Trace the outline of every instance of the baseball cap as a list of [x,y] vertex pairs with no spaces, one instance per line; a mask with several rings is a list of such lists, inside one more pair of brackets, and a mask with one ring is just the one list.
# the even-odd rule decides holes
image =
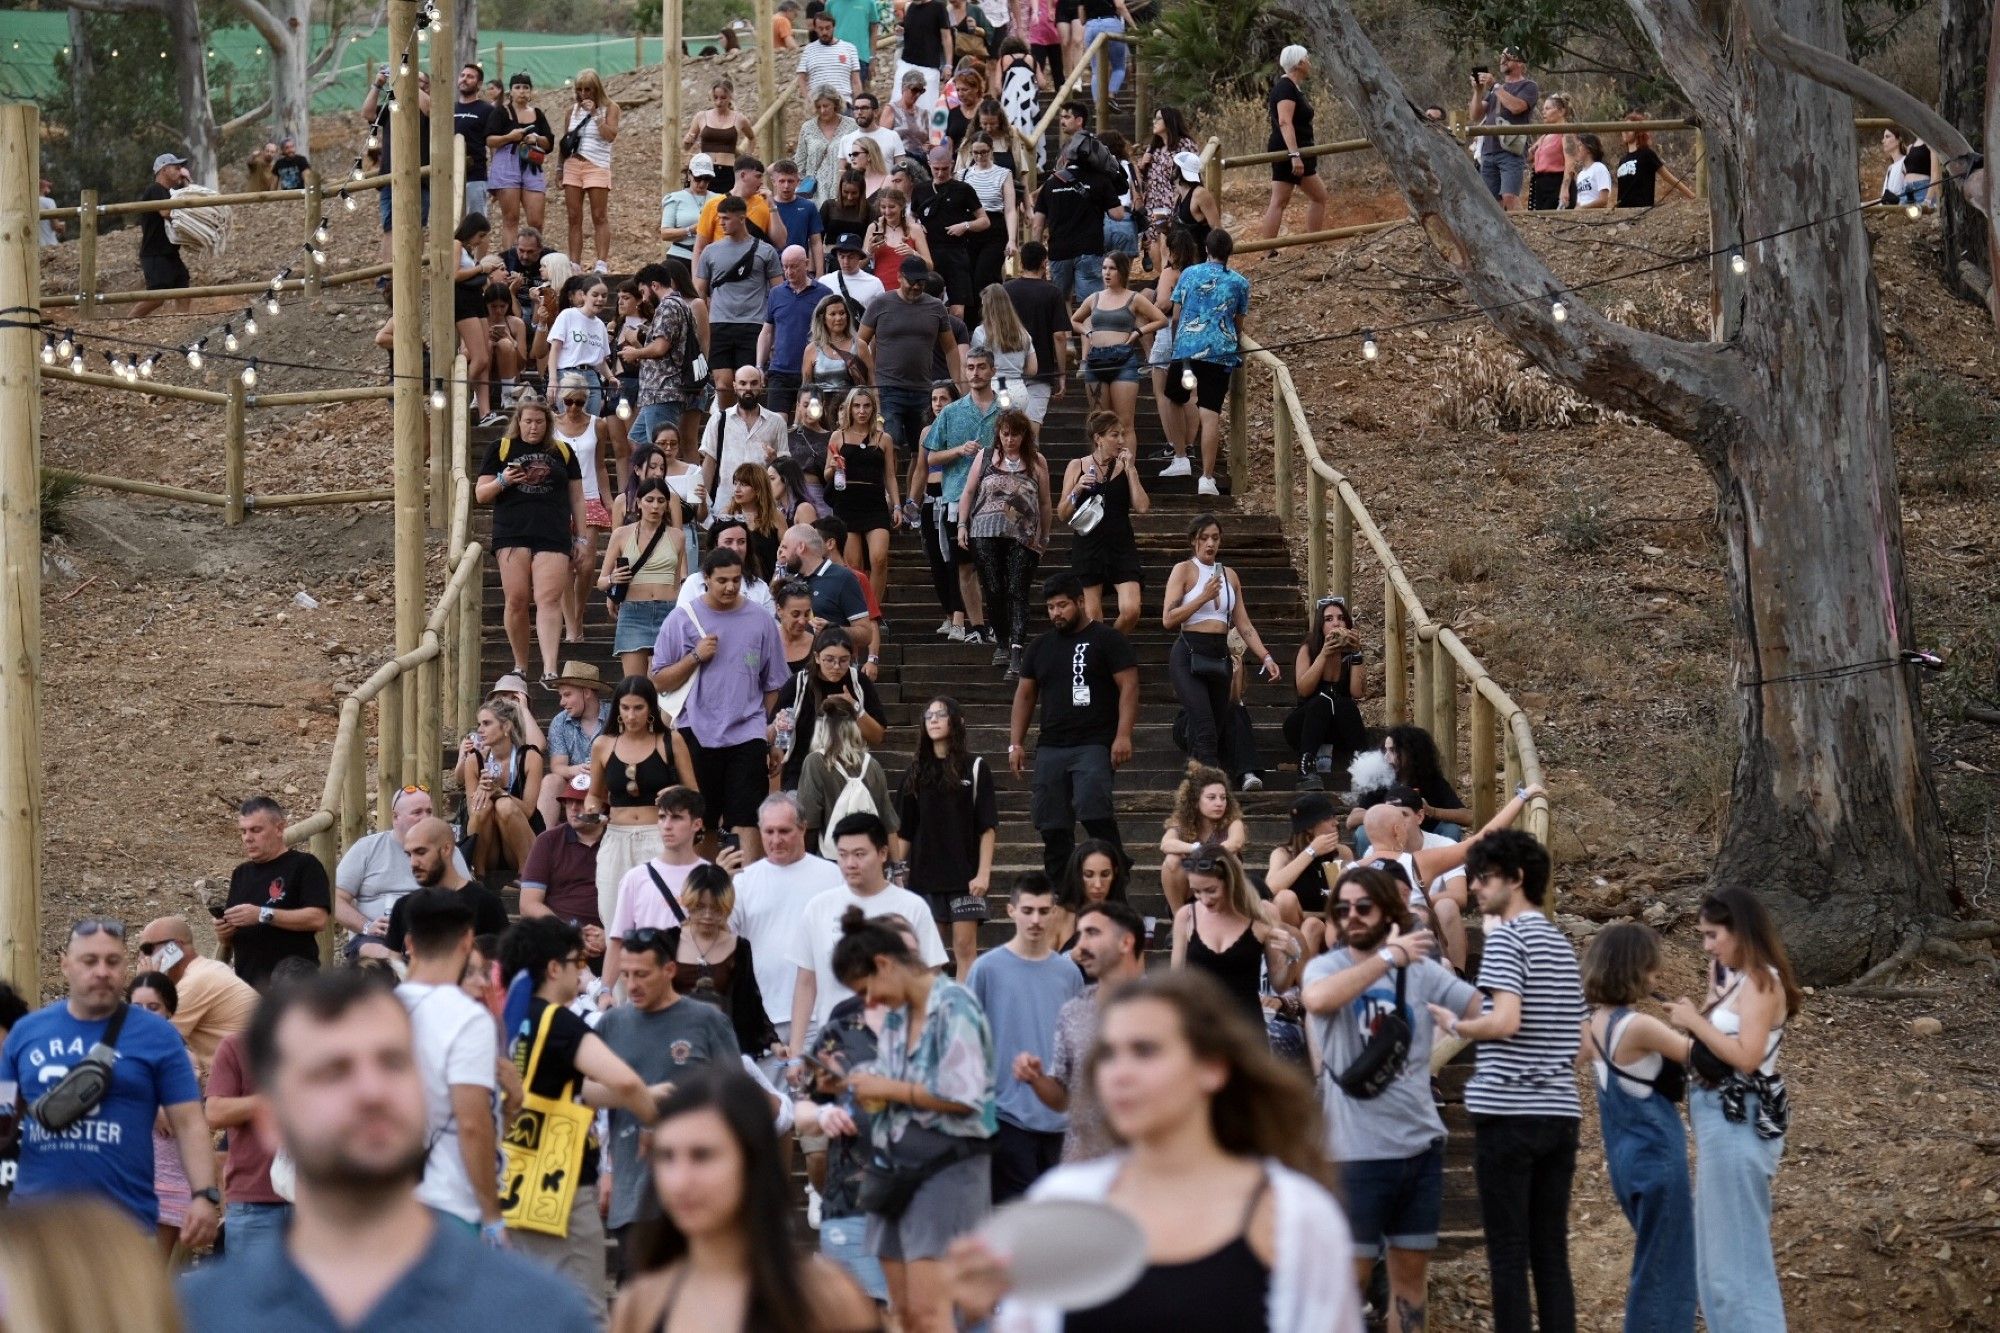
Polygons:
[[1332,799],[1322,793],[1308,792],[1296,798],[1290,809],[1291,825],[1296,834],[1313,828],[1335,816],[1336,807]]
[[899,280],[903,283],[921,285],[928,277],[931,270],[929,265],[918,256],[912,255],[904,258],[899,268]]
[[568,801],[582,801],[588,796],[591,785],[591,777],[587,770],[575,774],[562,788],[558,793],[558,799]]
[[1192,151],[1184,150],[1174,154],[1172,160],[1182,179],[1191,182],[1200,183],[1202,176],[1200,155]]
[[836,252],[844,250],[865,255],[867,250],[859,233],[844,232],[837,235],[832,242],[832,247]]
[[1383,803],[1399,806],[1412,811],[1422,812],[1424,801],[1420,794],[1408,786],[1399,784],[1389,788],[1383,799]]
[[703,177],[714,178],[717,173],[712,156],[705,153],[697,153],[689,160],[688,169],[690,177]]
[[152,165],[152,170],[155,174],[169,166],[184,166],[189,164],[187,159],[171,153],[162,153],[155,158]]

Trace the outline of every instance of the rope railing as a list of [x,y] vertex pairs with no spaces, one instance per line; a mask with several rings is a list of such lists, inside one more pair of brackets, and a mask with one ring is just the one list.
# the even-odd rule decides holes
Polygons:
[[[442,739],[461,730],[478,699],[478,656],[483,610],[483,545],[469,539],[472,486],[467,474],[469,446],[464,358],[458,357],[451,382],[453,491],[449,535],[450,573],[413,650],[389,658],[342,700],[338,727],[316,808],[287,827],[287,845],[308,844],[331,878],[341,856],[370,830],[367,783],[369,762],[368,704],[375,703],[375,823],[387,828],[395,794],[405,785],[420,784],[435,792],[443,785]],[[331,958],[335,927],[331,922],[321,936],[322,959]]]

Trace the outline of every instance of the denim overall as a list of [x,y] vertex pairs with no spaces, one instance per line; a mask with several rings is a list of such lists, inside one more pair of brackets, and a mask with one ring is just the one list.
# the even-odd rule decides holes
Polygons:
[[1694,1222],[1685,1130],[1676,1104],[1656,1092],[1646,1096],[1633,1095],[1622,1080],[1646,1081],[1621,1072],[1609,1061],[1631,1012],[1621,1006],[1611,1013],[1605,1045],[1596,1052],[1607,1067],[1605,1085],[1596,1088],[1603,1146],[1615,1195],[1636,1235],[1623,1327],[1627,1333],[1691,1333],[1695,1323],[1696,1301]]

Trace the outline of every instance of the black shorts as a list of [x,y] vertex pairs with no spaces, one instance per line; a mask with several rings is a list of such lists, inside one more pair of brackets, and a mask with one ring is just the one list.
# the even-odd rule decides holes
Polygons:
[[[1278,183],[1296,184],[1304,178],[1316,175],[1318,170],[1318,157],[1304,157],[1302,164],[1302,175],[1296,178],[1292,172],[1292,165],[1288,157],[1274,161],[1270,164],[1272,182]],[[1282,151],[1281,147],[1267,151]]]
[[[1179,358],[1168,367],[1165,388],[1167,398],[1178,405],[1186,404],[1192,395],[1200,409],[1221,413],[1227,400],[1233,368],[1210,363]],[[1192,369],[1196,382],[1192,393],[1180,383],[1182,369]]]
[[767,764],[768,743],[761,738],[729,746],[714,748],[703,747],[689,729],[679,731],[688,749],[697,786],[707,811],[706,825],[712,832],[724,829],[757,826],[759,805],[769,791]]
[[566,532],[547,531],[517,531],[505,533],[495,533],[492,538],[492,546],[495,553],[512,548],[525,548],[538,555],[547,553],[573,556],[573,536]]
[[191,285],[191,274],[177,252],[171,255],[143,255],[139,257],[146,290],[174,290],[185,289]]
[[1072,568],[1085,588],[1100,587],[1109,588],[1128,583],[1143,585],[1143,567],[1137,551],[1133,549],[1114,549],[1102,550],[1080,549],[1073,552]]
[[762,325],[746,323],[712,323],[710,327],[708,362],[711,372],[725,370],[731,373],[746,365],[753,366],[757,364],[757,344]]

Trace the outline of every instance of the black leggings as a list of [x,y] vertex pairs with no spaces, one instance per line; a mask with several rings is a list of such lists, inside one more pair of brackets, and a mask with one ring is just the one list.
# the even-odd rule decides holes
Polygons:
[[1180,634],[1176,639],[1170,654],[1169,672],[1172,688],[1186,715],[1190,756],[1205,764],[1220,767],[1231,776],[1256,771],[1255,753],[1244,753],[1237,730],[1223,725],[1231,715],[1231,671],[1209,676],[1197,675],[1192,666],[1196,658],[1221,663],[1225,669],[1231,665],[1225,634]]
[[935,591],[946,616],[965,613],[965,608],[955,565],[951,559],[956,554],[955,545],[955,526],[940,522],[939,502],[935,493],[926,496],[920,507],[920,531]]
[[985,231],[972,233],[972,298],[967,304],[966,317],[968,324],[975,326],[980,322],[979,299],[986,287],[1003,281],[1007,241],[1005,212],[990,211],[986,213],[989,225]]
[[1038,567],[1040,555],[1010,537],[976,537],[971,537],[971,548],[983,595],[987,623],[1002,631],[1008,645],[1018,647],[1025,644],[1031,582]]
[[1353,756],[1366,745],[1365,728],[1358,705],[1350,696],[1336,691],[1320,690],[1300,701],[1284,721],[1283,728],[1288,748],[1301,757],[1316,758],[1322,746],[1333,745],[1332,768],[1335,773],[1344,773]]

